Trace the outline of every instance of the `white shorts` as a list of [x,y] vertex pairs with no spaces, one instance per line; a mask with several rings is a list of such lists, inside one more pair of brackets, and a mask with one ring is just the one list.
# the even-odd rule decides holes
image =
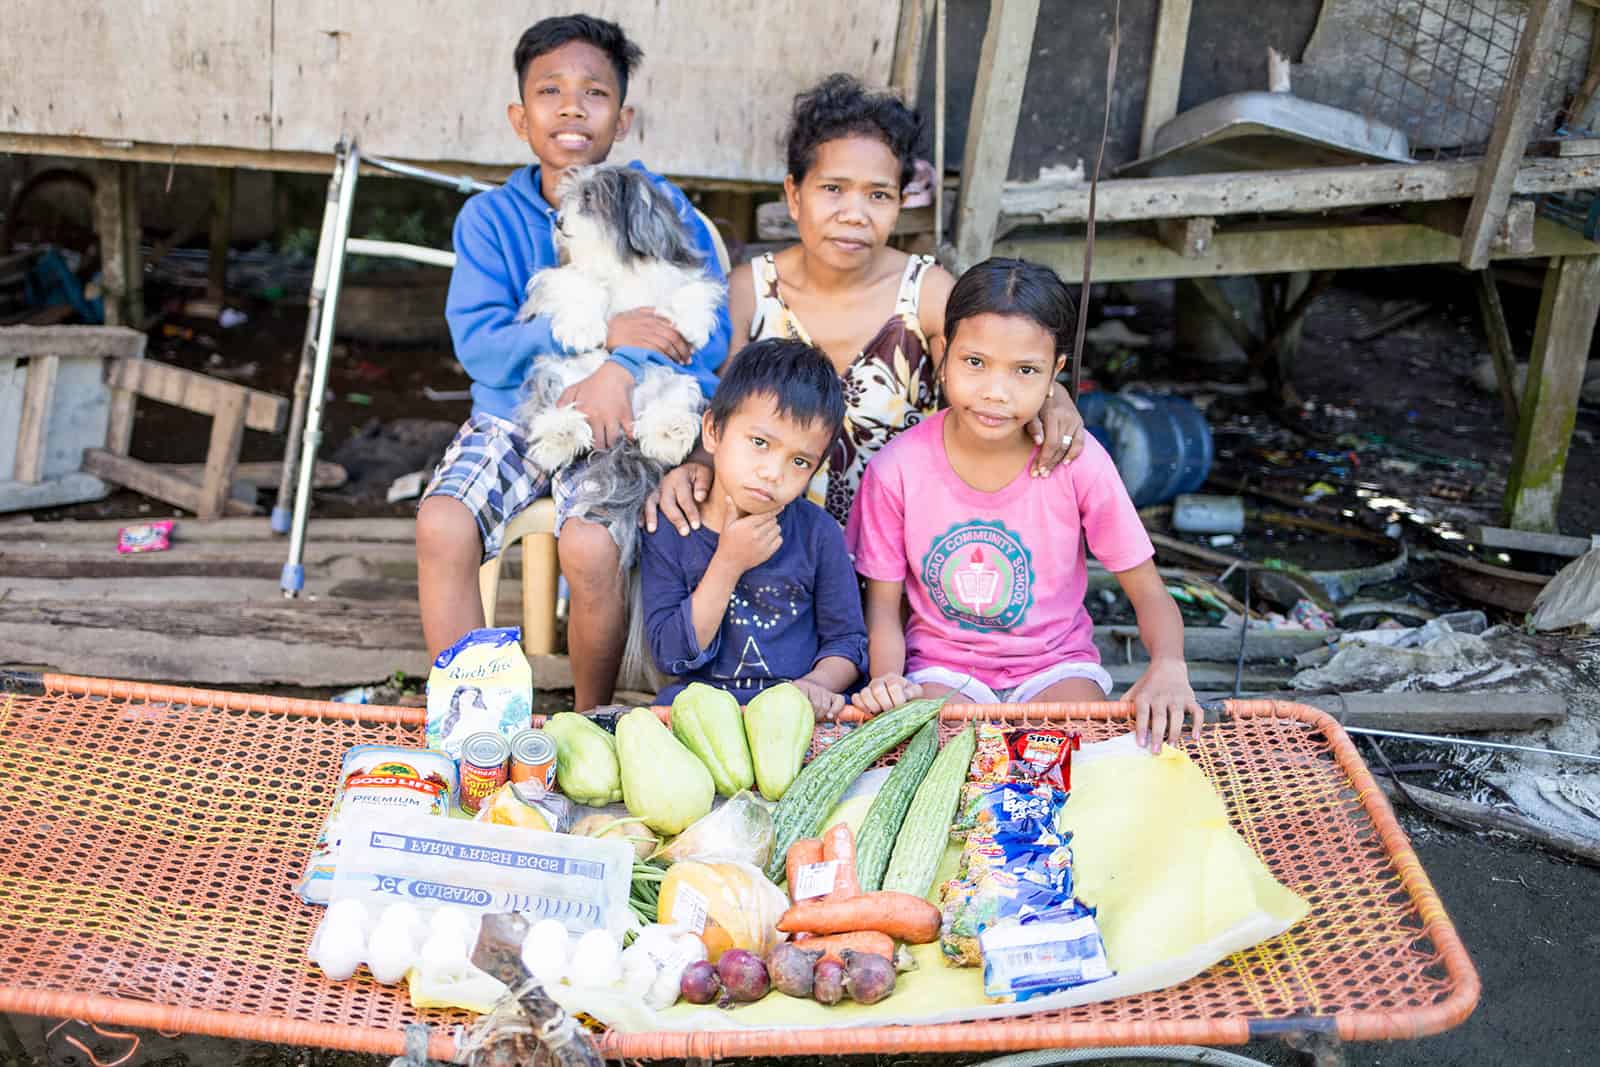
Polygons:
[[1084,678],[1096,683],[1108,697],[1114,684],[1108,672],[1098,663],[1077,661],[1060,663],[1030,676],[1016,685],[997,690],[965,673],[945,667],[933,666],[921,668],[907,675],[908,680],[918,683],[932,683],[948,686],[972,703],[985,704],[1028,703],[1055,683],[1072,678]]

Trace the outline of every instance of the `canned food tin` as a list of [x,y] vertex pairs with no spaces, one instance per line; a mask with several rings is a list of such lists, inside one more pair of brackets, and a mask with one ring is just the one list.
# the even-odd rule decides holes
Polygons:
[[533,781],[547,791],[554,789],[555,785],[557,764],[557,754],[555,743],[540,729],[528,729],[515,734],[510,741],[510,780],[514,782]]
[[510,756],[510,745],[502,735],[491,732],[481,732],[470,735],[463,741],[459,768],[460,778],[460,805],[463,811],[476,814],[483,800],[508,781],[507,763]]

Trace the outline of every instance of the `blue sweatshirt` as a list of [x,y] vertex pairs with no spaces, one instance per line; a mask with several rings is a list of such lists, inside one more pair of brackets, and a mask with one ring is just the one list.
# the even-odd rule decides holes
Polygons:
[[[512,419],[534,357],[548,354],[574,354],[553,340],[547,315],[519,323],[514,319],[525,298],[526,285],[535,272],[560,264],[553,237],[558,215],[540,192],[539,167],[535,165],[516,171],[503,187],[473,195],[463,206],[454,226],[454,248],[457,258],[448,292],[446,315],[457,357],[472,380],[473,410]],[[692,374],[709,398],[717,381],[715,372],[726,357],[731,329],[725,302],[711,338],[684,367],[649,349],[625,347],[613,351],[611,359],[629,370],[637,381],[648,363],[657,363]],[[681,192],[665,179],[651,174],[652,182],[675,203],[712,275],[724,279],[710,235]],[[629,165],[642,171],[644,167],[636,161]]]
[[742,704],[767,687],[806,675],[824,657],[837,656],[853,662],[864,677],[867,667],[867,638],[858,582],[839,525],[821,508],[803,499],[788,504],[778,517],[783,544],[770,559],[747,572],[738,581],[719,630],[707,647],[701,648],[693,626],[691,596],[702,579],[720,540],[717,533],[703,527],[681,537],[670,523],[659,523],[656,533],[643,535],[640,568],[647,640],[658,669],[681,679],[660,692],[655,703],[666,704],[689,682],[699,681],[734,693]]

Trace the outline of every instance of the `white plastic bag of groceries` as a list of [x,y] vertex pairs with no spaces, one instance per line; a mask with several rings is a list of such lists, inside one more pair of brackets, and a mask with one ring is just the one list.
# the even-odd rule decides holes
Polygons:
[[446,820],[420,814],[360,814],[346,823],[333,882],[332,899],[358,898],[376,915],[388,904],[403,899],[425,913],[448,903],[476,913],[522,912],[532,921],[549,917],[562,922],[574,935],[602,927],[620,938],[635,923],[628,905],[634,849],[620,838],[590,838],[452,818]]

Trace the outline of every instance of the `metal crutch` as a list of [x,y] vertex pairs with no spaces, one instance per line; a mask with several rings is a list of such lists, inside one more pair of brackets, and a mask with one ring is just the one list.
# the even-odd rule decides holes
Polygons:
[[325,231],[318,255],[320,262],[324,245],[330,245],[324,296],[317,318],[317,336],[307,400],[287,560],[283,566],[280,583],[286,597],[296,597],[304,586],[303,556],[315,462],[321,438],[321,422],[345,256],[345,241],[348,236],[360,165],[359,147],[353,139],[341,147],[343,178],[338,187],[335,218],[331,235]]

